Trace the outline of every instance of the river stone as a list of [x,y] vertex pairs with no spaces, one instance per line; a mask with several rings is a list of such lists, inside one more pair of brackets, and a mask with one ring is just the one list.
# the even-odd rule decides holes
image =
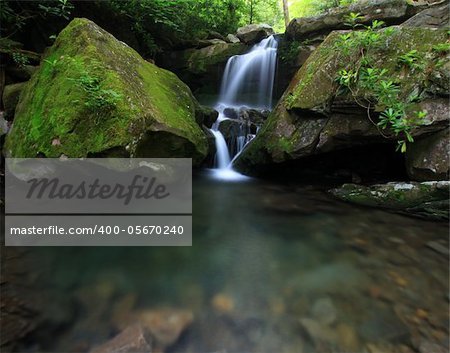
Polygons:
[[219,114],[215,109],[205,106],[200,106],[196,113],[196,119],[198,124],[201,125],[203,124],[210,129],[217,119],[219,115]]
[[128,327],[116,336],[109,341],[91,350],[91,353],[151,353],[152,351],[151,344],[149,339],[146,335],[141,325],[134,325]]
[[[5,148],[10,157],[34,157],[38,155],[49,157],[58,157],[62,155],[75,158],[91,156],[178,157],[192,158],[194,165],[198,165],[207,155],[208,146],[206,137],[194,118],[199,105],[188,88],[177,76],[142,59],[137,52],[118,40],[91,21],[77,17],[59,34],[53,46],[47,51],[39,69],[26,86],[19,101],[13,126],[6,139]],[[87,79],[98,81],[101,89],[108,93],[112,104],[89,94],[82,88],[82,81]],[[101,105],[95,109],[89,108],[86,103]],[[56,139],[58,144],[51,143]]]
[[449,201],[450,181],[432,181],[419,183],[415,182],[406,183],[398,182],[392,182],[385,184],[378,184],[370,186],[366,186],[353,184],[344,184],[342,187],[330,190],[331,194],[338,198],[348,202],[363,205],[390,209],[432,219],[449,219]]
[[330,298],[319,298],[314,304],[312,308],[312,314],[315,319],[323,325],[331,325],[335,322],[337,318],[337,314],[335,306]]
[[3,104],[5,111],[5,116],[7,120],[13,120],[15,110],[19,100],[20,95],[22,91],[26,86],[26,82],[16,83],[17,84],[5,85],[3,93]]
[[[356,97],[343,94],[338,95],[336,88],[336,79],[339,70],[352,64],[347,57],[343,63],[343,57],[335,47],[343,32],[333,32],[327,38],[311,55],[303,66],[298,71],[285,92],[256,137],[247,146],[234,162],[234,167],[243,173],[256,174],[267,166],[311,156],[353,147],[385,143],[395,144],[399,137],[387,130],[383,132],[387,139],[381,135],[372,121],[377,118],[378,112],[370,111],[371,119],[368,118],[367,109],[359,107],[355,100],[362,101],[367,93],[363,89],[354,93]],[[445,30],[406,27],[392,28],[392,32],[384,35],[389,36],[386,47],[372,52],[371,57],[376,68],[387,70],[389,78],[399,83],[401,95],[408,96],[416,92],[421,81],[425,86],[428,79],[426,72],[406,71],[398,67],[398,55],[413,49],[428,59],[424,64],[434,68],[434,59],[437,54],[433,52],[433,45],[446,42],[447,34]],[[445,98],[433,97],[411,106],[406,116],[414,116],[419,111],[423,110],[428,113],[423,124],[412,132],[414,138],[442,130],[448,123],[449,107]]]
[[274,34],[274,31],[272,27],[266,24],[252,24],[242,27],[237,30],[237,36],[243,43],[251,45],[256,43],[269,36]]
[[406,154],[407,168],[408,176],[413,180],[419,181],[436,180],[448,180],[449,176],[449,130],[447,129],[418,139],[408,149]]
[[149,310],[144,310],[138,314],[138,319],[144,329],[150,332],[155,341],[155,346],[163,350],[169,346],[173,345],[184,331],[192,324],[194,316],[191,311],[166,308],[165,309]]
[[381,20],[390,25],[400,24],[418,12],[419,9],[403,0],[372,0],[370,1],[359,1],[347,7],[338,7],[318,16],[302,18],[296,18],[291,21],[286,30],[286,35],[288,40],[304,40],[318,34],[327,34],[334,30],[345,29],[349,27],[345,25],[347,15],[351,13],[360,13],[363,17],[360,23],[369,24],[375,20]]

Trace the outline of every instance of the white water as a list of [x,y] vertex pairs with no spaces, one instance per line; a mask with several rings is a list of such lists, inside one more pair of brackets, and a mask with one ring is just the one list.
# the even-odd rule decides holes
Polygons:
[[216,152],[215,165],[216,169],[214,171],[216,176],[221,179],[234,180],[240,180],[246,177],[236,172],[232,169],[232,162],[239,154],[255,135],[249,133],[249,129],[241,130],[236,139],[235,155],[231,156],[225,140],[222,134],[219,130],[219,124],[228,118],[223,114],[226,108],[233,108],[236,112],[242,107],[260,110],[267,110],[272,108],[272,97],[276,66],[277,42],[272,35],[254,46],[249,53],[242,55],[237,55],[230,58],[227,62],[222,81],[218,103],[216,104],[215,109],[219,112],[219,116],[211,131],[215,137]]

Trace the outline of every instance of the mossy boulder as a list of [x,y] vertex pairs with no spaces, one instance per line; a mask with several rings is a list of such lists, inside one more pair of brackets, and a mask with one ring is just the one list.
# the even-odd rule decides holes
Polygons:
[[289,23],[286,32],[288,40],[301,40],[322,34],[327,34],[334,30],[346,29],[347,16],[351,13],[357,13],[361,15],[360,23],[369,24],[374,20],[381,20],[391,25],[399,25],[422,9],[413,5],[404,0],[371,0],[369,1],[358,1],[347,7],[338,7],[327,12],[313,17],[295,18]]
[[165,68],[174,72],[194,90],[207,91],[218,91],[224,68],[229,58],[235,55],[239,55],[245,53],[249,47],[241,43],[219,43],[200,48],[193,48],[171,52],[164,55],[157,61]]
[[64,155],[71,157],[104,156],[155,157],[192,157],[194,164],[199,164],[207,154],[208,146],[206,136],[196,122],[196,111],[200,107],[188,87],[173,74],[144,60],[132,49],[87,19],[76,18],[60,33],[52,47],[47,51],[39,69],[33,76],[22,93],[17,108],[13,126],[6,140],[7,155],[15,157],[33,157],[41,155],[47,157],[57,157]]
[[433,219],[449,219],[449,191],[450,183],[447,181],[431,181],[419,183],[415,182],[408,183],[396,182],[392,182],[385,184],[380,184],[369,186],[365,186],[353,184],[344,184],[342,187],[330,190],[334,196],[345,201],[366,206],[385,208]]
[[[254,173],[265,166],[346,148],[377,143],[387,143],[396,144],[398,137],[386,130],[381,134],[375,124],[380,112],[374,104],[368,109],[360,102],[365,102],[370,92],[363,89],[353,91],[353,95],[341,91],[337,82],[338,72],[342,69],[350,69],[356,67],[359,59],[356,47],[351,49],[356,53],[344,54],[340,46],[341,35],[352,32],[337,31],[330,34],[326,39],[312,54],[296,74],[285,92],[256,137],[245,149],[235,161],[235,168],[247,173]],[[392,27],[380,32],[380,42],[370,53],[373,67],[386,70],[386,77],[396,83],[400,89],[399,97],[409,97],[418,93],[422,101],[410,107],[408,113],[412,116],[421,110],[425,110],[427,115],[421,126],[412,132],[414,137],[442,130],[448,124],[449,106],[445,99],[437,98],[431,88],[440,83],[430,82],[434,71],[443,67],[448,60],[446,56],[435,52],[433,47],[448,40],[447,31],[421,28],[406,28]],[[417,55],[422,58],[423,69],[410,69],[399,64],[399,56],[416,49]]]

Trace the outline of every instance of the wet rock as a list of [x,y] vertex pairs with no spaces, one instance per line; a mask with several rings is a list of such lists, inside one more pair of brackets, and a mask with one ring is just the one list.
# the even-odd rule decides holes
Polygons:
[[274,34],[273,28],[266,24],[251,24],[244,27],[239,28],[236,35],[243,43],[250,44],[254,44],[269,36]]
[[26,84],[26,82],[21,83],[12,84],[4,87],[3,96],[3,104],[5,111],[5,119],[11,121],[14,116],[14,112],[18,103],[20,95]]
[[422,341],[424,342],[421,342],[418,348],[420,353],[448,353],[449,349],[445,347],[438,344],[426,341]]
[[312,314],[315,319],[323,325],[331,325],[335,322],[337,318],[337,314],[335,306],[330,298],[319,298],[314,304],[312,308]]
[[151,340],[147,337],[141,325],[134,325],[128,327],[116,336],[109,341],[97,347],[90,352],[93,353],[152,353]]
[[214,309],[215,310],[219,313],[229,313],[233,311],[235,307],[235,304],[233,298],[226,294],[223,294],[219,293],[212,298],[211,304]]
[[196,112],[196,118],[197,122],[199,125],[204,124],[206,127],[211,128],[214,123],[217,119],[219,115],[219,114],[215,109],[205,106],[201,106]]
[[440,242],[436,241],[430,241],[426,243],[426,246],[431,249],[438,253],[443,254],[441,255],[448,256],[449,254],[449,249],[448,244],[441,244]]
[[433,182],[425,182],[419,183],[415,182],[407,183],[399,183],[393,182],[385,184],[379,184],[371,186],[366,186],[351,184],[345,184],[341,187],[329,191],[335,196],[345,201],[363,205],[385,208],[401,211],[411,214],[436,219],[448,219],[448,207],[449,189],[450,183],[447,181],[435,181]]
[[416,140],[408,149],[406,155],[406,163],[408,175],[412,180],[420,181],[433,180],[448,180],[449,176],[449,140],[449,130],[446,129],[439,132]]
[[192,312],[187,310],[181,310],[166,308],[167,309],[148,310],[142,311],[138,313],[137,318],[143,328],[149,332],[154,339],[155,348],[156,347],[163,349],[175,343],[183,332],[192,324],[194,317]]
[[359,352],[359,342],[357,334],[354,328],[344,323],[340,323],[336,328],[336,333],[337,331],[339,345],[343,352]]
[[233,43],[239,43],[240,41],[238,37],[232,34],[228,34],[226,38],[228,42]]
[[249,122],[258,126],[261,126],[265,120],[266,120],[270,113],[270,111],[266,110],[249,109],[245,108],[241,108],[239,111],[239,119]]
[[233,119],[238,119],[239,117],[239,110],[237,109],[228,107],[224,109],[223,113],[226,118]]
[[324,326],[317,321],[313,319],[309,318],[303,318],[299,320],[301,326],[306,332],[310,337],[315,344],[319,346],[324,343],[331,344],[336,344],[338,338],[336,330],[326,326]]

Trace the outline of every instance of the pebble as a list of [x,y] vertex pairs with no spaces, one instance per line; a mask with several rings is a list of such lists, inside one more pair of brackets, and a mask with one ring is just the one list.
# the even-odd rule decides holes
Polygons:
[[175,343],[183,332],[185,331],[187,327],[191,325],[194,317],[192,312],[188,310],[183,310],[168,308],[163,309],[149,310],[145,310],[139,313],[138,319],[143,328],[149,332],[150,332],[155,341],[155,345],[162,349],[163,349]]
[[313,305],[312,310],[312,314],[315,319],[323,325],[332,325],[336,321],[337,317],[337,313],[332,301],[330,298],[319,298]]
[[213,308],[218,312],[223,314],[225,313],[229,313],[233,311],[235,307],[234,300],[229,296],[225,294],[220,293],[216,295],[212,299],[211,303]]

